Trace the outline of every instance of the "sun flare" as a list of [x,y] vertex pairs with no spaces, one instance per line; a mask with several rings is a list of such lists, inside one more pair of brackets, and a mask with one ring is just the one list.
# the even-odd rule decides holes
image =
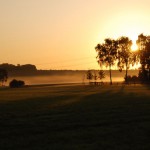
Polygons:
[[131,50],[134,51],[135,51],[139,48],[138,47],[136,43],[138,36],[137,36],[133,34],[130,38],[131,38],[132,42]]
[[136,51],[138,48],[137,44],[134,42],[131,47],[132,52],[133,51]]

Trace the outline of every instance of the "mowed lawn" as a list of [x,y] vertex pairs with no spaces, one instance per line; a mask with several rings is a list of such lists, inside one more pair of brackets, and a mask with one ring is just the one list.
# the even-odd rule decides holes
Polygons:
[[0,150],[149,150],[150,148],[150,86],[138,85],[132,85],[128,86],[116,85],[109,86],[109,85],[100,86],[78,85],[61,85],[59,86],[40,86],[21,88],[18,89],[0,88]]

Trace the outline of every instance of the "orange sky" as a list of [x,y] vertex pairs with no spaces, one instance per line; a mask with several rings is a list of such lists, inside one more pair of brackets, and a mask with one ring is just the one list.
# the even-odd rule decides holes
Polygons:
[[25,64],[31,63],[36,65],[38,69],[99,69],[95,59],[96,53],[94,49],[97,43],[101,42],[108,37],[116,38],[122,35],[128,36],[132,39],[135,40],[138,34],[143,33],[149,36],[150,32],[150,8],[149,10],[150,0],[128,0],[124,1],[118,0],[0,0],[0,63]]

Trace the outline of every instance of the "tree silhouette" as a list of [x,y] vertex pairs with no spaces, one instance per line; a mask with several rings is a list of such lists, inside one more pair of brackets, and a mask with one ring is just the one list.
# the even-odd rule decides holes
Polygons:
[[150,82],[150,37],[148,36],[146,36],[142,34],[141,33],[138,37],[137,43],[139,48],[139,54],[142,71],[140,73],[142,77],[143,82],[145,79],[145,81],[149,80]]
[[94,79],[93,78],[93,76],[91,70],[88,70],[87,73],[87,78],[89,81],[90,84],[90,80]]
[[95,80],[95,86],[97,82],[96,82],[98,78],[97,73],[96,75],[96,71],[94,71],[93,79]]
[[3,87],[5,81],[6,82],[7,82],[8,76],[8,74],[6,70],[4,69],[0,69],[0,81]]
[[23,87],[25,84],[25,82],[20,80],[13,79],[9,84],[10,87],[12,88],[16,88]]
[[104,77],[105,79],[105,72],[102,70],[101,70],[97,73],[99,73],[99,77],[101,81]]
[[107,67],[109,67],[110,81],[110,85],[112,85],[112,66],[114,65],[117,58],[117,52],[118,42],[109,38],[107,38],[103,44],[97,44],[97,46],[95,48],[96,52],[97,50],[98,56],[97,54],[98,62],[102,68],[103,64],[104,65]]
[[123,36],[119,38],[118,41],[119,45],[118,50],[118,66],[120,71],[122,71],[123,67],[124,68],[126,69],[125,78],[126,83],[128,82],[127,79],[128,81],[127,75],[128,77],[128,70],[131,63],[133,63],[132,54],[131,50],[132,42],[128,37],[123,37]]
[[146,57],[146,47],[147,39],[146,41],[147,37],[142,34],[141,33],[138,37],[137,44],[139,48],[140,56],[140,62],[142,66],[143,71],[144,70],[146,65],[146,59],[145,61]]
[[112,84],[112,66],[116,63],[118,67],[121,72],[124,68],[126,70],[125,75],[125,81],[127,84],[128,80],[128,71],[130,67],[130,65],[134,66],[136,64],[140,62],[141,66],[141,70],[139,73],[139,77],[143,82],[145,79],[146,83],[148,80],[150,83],[150,36],[146,36],[142,34],[140,34],[137,41],[138,49],[137,51],[131,51],[132,41],[127,37],[123,36],[121,37],[117,40],[111,39],[109,38],[105,39],[104,43],[100,44],[96,44],[98,45],[94,48],[97,52],[97,56],[98,62],[100,66],[101,67],[106,66],[104,67],[109,67],[110,80],[110,84]]

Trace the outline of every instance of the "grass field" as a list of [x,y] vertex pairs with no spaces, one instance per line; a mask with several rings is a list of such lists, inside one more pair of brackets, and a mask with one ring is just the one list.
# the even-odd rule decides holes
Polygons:
[[0,90],[0,150],[149,150],[150,148],[150,87],[142,85],[119,86],[115,85],[109,86],[110,85],[99,86],[77,85],[62,85],[58,86],[39,86],[16,89],[2,88]]

